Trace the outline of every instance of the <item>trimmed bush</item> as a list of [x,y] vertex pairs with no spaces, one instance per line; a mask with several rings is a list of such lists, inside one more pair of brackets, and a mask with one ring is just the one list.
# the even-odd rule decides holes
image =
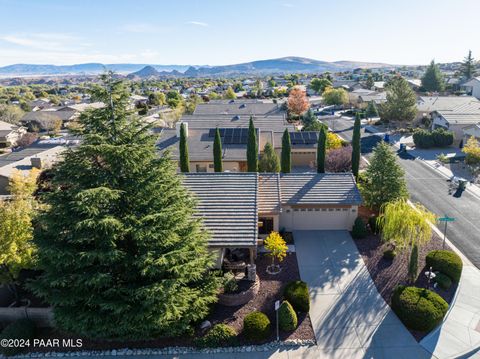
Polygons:
[[447,250],[435,250],[428,253],[426,259],[426,263],[427,267],[432,267],[434,270],[439,271],[449,276],[454,282],[458,282],[460,280],[463,264],[461,259],[455,252]]
[[291,304],[287,301],[283,301],[279,309],[278,317],[279,319],[279,326],[281,330],[287,332],[292,331],[296,329],[298,324],[298,319],[296,313],[293,308]]
[[356,239],[358,239],[365,238],[367,234],[367,231],[365,223],[361,217],[357,217],[354,223],[352,230],[352,237]]
[[443,319],[448,309],[448,305],[443,298],[436,293],[426,289],[414,287],[397,286],[394,291],[392,298],[392,307],[399,318],[408,328],[419,331],[428,332],[437,326]]
[[446,275],[440,272],[439,272],[437,273],[436,274],[435,281],[441,289],[446,290],[447,290],[451,287],[452,281],[449,276]]
[[388,249],[383,252],[383,258],[388,260],[392,260],[396,257],[397,253],[394,249]]
[[224,346],[232,346],[237,344],[237,334],[235,330],[231,327],[225,324],[217,324],[211,328],[206,335],[202,337],[195,340],[196,345],[203,348],[210,348]]
[[377,221],[378,217],[376,216],[369,217],[368,224],[372,233],[375,234],[379,233],[378,232],[378,228]]
[[271,333],[271,324],[269,319],[264,313],[257,311],[247,314],[244,319],[244,323],[243,332],[246,338],[253,341],[262,341],[268,339]]
[[[0,339],[17,339],[32,340],[35,334],[35,325],[31,320],[27,319],[21,319],[9,324],[9,325],[4,328],[0,335]],[[0,347],[0,353],[6,356],[10,356],[15,355],[21,352],[24,348],[14,347]]]
[[416,147],[420,148],[443,147],[449,146],[453,143],[454,137],[453,132],[440,128],[430,131],[424,129],[416,130],[412,137]]
[[310,302],[308,290],[308,287],[306,283],[302,281],[292,281],[287,284],[284,290],[284,297],[293,307],[296,311],[301,312],[308,312],[310,307]]

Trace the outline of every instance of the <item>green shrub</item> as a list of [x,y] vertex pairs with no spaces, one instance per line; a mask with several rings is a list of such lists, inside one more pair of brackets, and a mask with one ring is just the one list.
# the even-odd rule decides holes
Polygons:
[[[9,325],[4,328],[0,335],[0,339],[16,339],[33,340],[35,333],[35,325],[31,320],[27,319],[21,319],[9,324]],[[24,348],[14,347],[5,347],[1,346],[0,349],[0,353],[6,356],[10,356],[15,355],[21,352]]]
[[442,128],[439,128],[432,131],[427,130],[423,129],[416,130],[413,135],[413,140],[416,147],[420,148],[443,147],[449,146],[453,143],[454,137],[453,132],[446,130]]
[[283,301],[279,309],[278,315],[279,321],[279,325],[280,329],[287,332],[295,330],[298,324],[298,319],[296,313],[293,308],[291,304],[287,301]]
[[442,297],[435,293],[429,290],[421,288],[413,287],[398,286],[394,291],[392,298],[392,307],[399,318],[408,328],[419,331],[428,332],[437,326],[443,319],[448,309],[448,305]]
[[358,239],[365,238],[367,234],[367,232],[365,223],[362,218],[358,217],[357,217],[354,223],[352,230],[352,237]]
[[388,249],[383,252],[383,258],[388,260],[392,260],[396,257],[397,253],[394,249]]
[[368,222],[370,229],[373,234],[377,234],[378,228],[377,221],[378,217],[376,216],[371,216],[373,217],[369,217]]
[[211,328],[206,335],[202,337],[195,340],[196,345],[203,348],[210,348],[224,346],[232,346],[237,344],[237,334],[235,330],[231,327],[225,324],[217,324]]
[[441,289],[446,290],[447,290],[451,287],[452,281],[449,276],[446,275],[440,272],[439,272],[436,274],[435,281]]
[[293,307],[296,311],[303,312],[308,312],[310,307],[310,302],[308,290],[308,287],[306,283],[302,281],[292,281],[287,284],[284,290],[284,297]]
[[255,341],[261,341],[266,340],[270,336],[271,330],[271,325],[270,321],[267,316],[263,312],[255,311],[245,316],[244,321],[243,333],[247,339]]
[[227,293],[233,293],[237,291],[238,289],[238,285],[234,275],[232,272],[226,272],[223,279],[223,284],[224,292]]
[[460,280],[463,264],[461,259],[455,252],[447,250],[435,250],[428,253],[426,259],[426,263],[427,267],[432,267],[434,270],[439,271],[449,276],[454,282],[458,282]]

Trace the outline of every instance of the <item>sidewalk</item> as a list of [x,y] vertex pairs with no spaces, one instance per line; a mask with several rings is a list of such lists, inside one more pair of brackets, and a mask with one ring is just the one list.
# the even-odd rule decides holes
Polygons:
[[[423,347],[435,356],[442,359],[451,358],[469,357],[480,350],[480,271],[447,239],[448,245],[456,251],[462,259],[463,263],[463,269],[457,292],[444,319],[443,323],[420,342]],[[439,235],[443,235],[436,227],[432,227]]]

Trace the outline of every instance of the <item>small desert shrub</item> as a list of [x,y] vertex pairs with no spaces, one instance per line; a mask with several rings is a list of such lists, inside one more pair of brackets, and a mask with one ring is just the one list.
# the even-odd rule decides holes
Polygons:
[[237,344],[237,334],[233,328],[225,324],[217,324],[210,329],[206,335],[202,337],[195,340],[196,345],[200,347],[204,348],[211,347],[209,348],[224,346],[232,346]]
[[296,313],[293,308],[291,304],[287,301],[283,301],[279,309],[278,315],[279,321],[279,326],[281,330],[287,332],[295,330],[298,324],[298,319]]
[[271,333],[271,325],[270,321],[267,316],[263,312],[255,311],[245,316],[244,321],[244,325],[243,332],[246,338],[253,341],[262,341],[268,339]]
[[461,259],[455,252],[447,250],[433,250],[427,254],[426,261],[427,268],[432,266],[433,270],[439,271],[449,276],[454,282],[458,282],[460,280],[463,264]]
[[296,311],[303,312],[308,312],[310,307],[310,302],[308,290],[308,287],[306,283],[302,281],[292,281],[287,284],[284,290],[284,297],[293,307]]
[[365,223],[361,217],[357,217],[354,223],[352,230],[352,237],[356,239],[358,239],[365,238],[367,234],[366,226]]
[[383,252],[383,258],[388,260],[392,260],[396,257],[397,253],[394,249],[388,249]]

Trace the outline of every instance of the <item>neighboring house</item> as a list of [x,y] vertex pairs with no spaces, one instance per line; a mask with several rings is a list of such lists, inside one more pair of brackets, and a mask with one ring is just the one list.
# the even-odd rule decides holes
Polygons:
[[360,104],[364,104],[366,105],[372,101],[377,105],[384,103],[387,101],[387,93],[385,92],[374,92],[367,94],[363,94],[359,96],[357,102]]
[[10,178],[15,171],[19,171],[25,175],[33,168],[44,169],[48,168],[59,159],[61,153],[65,150],[65,146],[33,146],[21,151],[11,153],[0,157],[0,195],[9,195],[8,186]]
[[242,249],[248,252],[246,259],[252,264],[256,255],[257,247],[271,231],[277,231],[281,228],[288,231],[309,229],[314,230],[351,230],[354,222],[358,215],[358,206],[363,202],[352,173],[327,173],[323,174],[311,173],[296,174],[220,173],[186,173],[184,177],[184,183],[198,199],[198,216],[202,218],[206,228],[210,233],[209,248],[217,253],[217,267],[221,266],[224,258],[231,251]]
[[0,121],[0,148],[14,147],[17,145],[17,141],[27,132],[27,128],[21,126],[17,126],[6,122]]
[[271,115],[281,115],[283,112],[278,104],[272,103],[265,103],[255,100],[228,100],[226,101],[211,101],[207,103],[202,103],[197,105],[193,114],[196,115],[218,115],[222,114],[237,115],[256,115],[260,116]]
[[422,85],[421,84],[421,79],[407,79],[407,81],[409,85],[413,91],[418,91]]
[[417,100],[417,114],[416,118],[420,119],[424,117],[428,117],[435,111],[439,112],[448,111],[452,111],[463,106],[467,106],[471,104],[480,103],[477,99],[471,96],[420,96]]
[[475,130],[474,126],[480,124],[480,102],[473,102],[456,107],[450,111],[446,110],[434,111],[431,114],[433,120],[432,123],[432,129],[439,128],[444,128],[454,132],[456,140],[456,144],[463,145],[464,141],[468,134]]
[[464,89],[467,95],[470,95],[478,99],[480,99],[480,77],[477,77],[473,78],[461,85],[461,88]]
[[61,107],[57,109],[53,108],[39,111],[30,112],[24,115],[21,121],[24,125],[30,126],[33,124],[40,127],[42,130],[42,123],[54,120],[61,120],[63,127],[67,126],[71,122],[77,120],[81,113],[89,109],[96,109],[101,108],[105,105],[99,101],[94,103],[86,103],[74,104],[66,106]]

